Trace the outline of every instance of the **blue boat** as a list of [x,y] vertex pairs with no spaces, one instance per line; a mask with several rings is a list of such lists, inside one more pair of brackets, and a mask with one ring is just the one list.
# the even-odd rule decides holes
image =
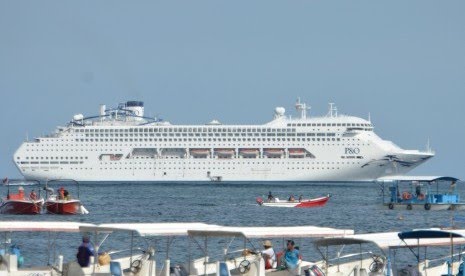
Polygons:
[[[383,178],[378,180],[381,184],[381,188],[383,201],[383,205],[388,207],[389,209],[402,208],[409,210],[415,209],[434,210],[465,210],[465,203],[460,202],[460,196],[456,190],[456,186],[459,179],[454,177],[442,176],[401,176],[397,177]],[[386,191],[386,185],[388,189]]]

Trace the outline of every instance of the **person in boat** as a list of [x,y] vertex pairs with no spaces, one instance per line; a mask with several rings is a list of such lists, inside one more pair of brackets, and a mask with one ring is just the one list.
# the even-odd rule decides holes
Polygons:
[[37,195],[34,189],[32,189],[29,195],[29,199],[32,200],[37,200]]
[[93,247],[88,236],[84,236],[82,239],[82,244],[79,246],[77,256],[76,254],[77,260],[77,261],[81,267],[88,267],[90,264],[90,256],[94,256],[95,252]]
[[59,198],[60,200],[64,200],[65,198],[64,191],[65,191],[64,187],[60,187],[58,191]]
[[299,254],[300,256],[299,249],[298,251],[295,247],[295,244],[293,240],[288,240],[287,242],[287,246],[286,250],[284,254],[284,264],[287,268],[291,269],[295,269],[297,266],[299,262]]
[[289,199],[287,200],[290,202],[294,202],[295,200],[295,199],[294,195],[290,195]]
[[267,197],[268,201],[269,202],[270,202],[274,200],[274,196],[273,196],[271,191],[269,191],[268,198]]
[[269,269],[276,268],[277,264],[276,260],[276,256],[275,252],[273,248],[272,242],[270,240],[266,240],[263,242],[264,250],[261,251],[263,257],[265,261],[265,269]]
[[415,191],[416,197],[419,197],[421,194],[421,187],[418,183],[416,187],[415,186]]
[[302,202],[303,198],[303,195],[300,195],[298,200],[300,201],[298,202]]
[[66,190],[64,190],[63,194],[64,196],[64,200],[70,200],[71,198],[71,197],[70,193]]
[[449,192],[449,193],[453,193],[455,190],[456,185],[456,181],[452,181],[450,185]]

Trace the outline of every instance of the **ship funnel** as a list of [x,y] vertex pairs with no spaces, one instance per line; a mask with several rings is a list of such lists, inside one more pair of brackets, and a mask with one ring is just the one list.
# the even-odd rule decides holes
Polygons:
[[137,116],[135,118],[135,120],[143,120],[144,112],[144,103],[141,101],[130,101],[126,102],[126,109],[130,111],[133,115]]
[[100,117],[104,117],[106,114],[106,105],[102,104],[100,106]]

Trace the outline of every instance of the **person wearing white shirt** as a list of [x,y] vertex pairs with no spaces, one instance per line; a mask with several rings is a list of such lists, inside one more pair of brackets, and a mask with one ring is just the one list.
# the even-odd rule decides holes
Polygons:
[[265,269],[270,269],[275,268],[277,267],[276,256],[276,255],[272,246],[273,246],[271,241],[269,240],[265,240],[263,243],[263,245],[265,249],[262,251],[261,252],[263,257],[265,261]]

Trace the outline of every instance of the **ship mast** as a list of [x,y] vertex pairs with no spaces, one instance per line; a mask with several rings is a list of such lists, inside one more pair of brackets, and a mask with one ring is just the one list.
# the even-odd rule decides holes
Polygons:
[[299,96],[295,105],[297,111],[301,113],[301,119],[306,119],[307,117],[307,110],[310,110],[311,107],[307,107],[306,103],[302,103],[300,99],[300,97]]

